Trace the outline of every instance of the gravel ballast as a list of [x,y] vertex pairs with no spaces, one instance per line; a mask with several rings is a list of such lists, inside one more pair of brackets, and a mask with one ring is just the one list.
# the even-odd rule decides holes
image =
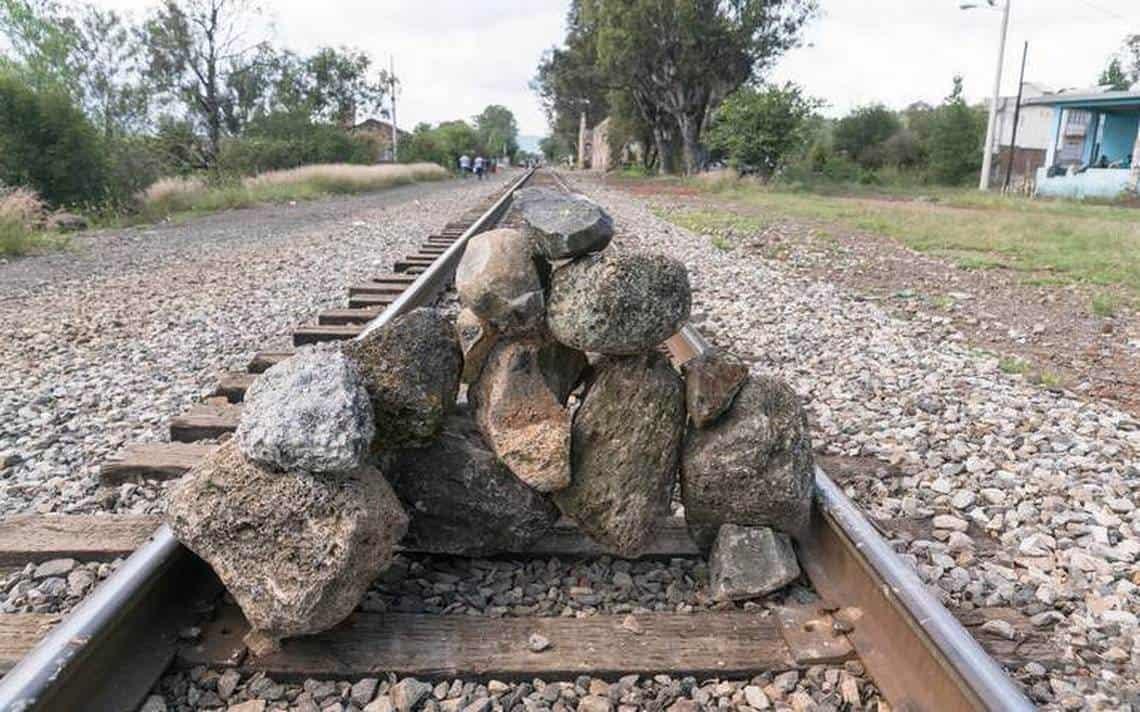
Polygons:
[[393,261],[413,251],[424,239],[517,176],[500,173],[489,182],[455,181],[405,186],[373,194],[307,203],[265,206],[191,219],[184,223],[99,232],[77,238],[70,252],[21,259],[0,265],[0,320],[6,327],[0,350],[5,375],[0,383],[0,512],[155,512],[159,487],[129,484],[113,489],[98,487],[99,464],[132,442],[166,440],[166,423],[211,390],[223,370],[242,370],[254,350],[291,347],[290,330],[301,323],[314,323],[318,310],[345,305],[346,287],[369,276],[391,271]]
[[934,536],[897,544],[902,554],[939,598],[952,608],[1009,607],[1021,612],[1056,645],[1058,659],[1012,671],[1035,702],[1050,707],[1112,709],[1140,705],[1140,567],[1140,511],[1134,507],[1140,485],[1140,426],[1133,417],[1104,402],[1047,389],[1001,371],[999,355],[978,351],[943,317],[892,318],[883,308],[850,291],[800,278],[743,247],[723,251],[709,239],[659,219],[651,208],[668,209],[667,196],[657,207],[591,178],[575,177],[574,187],[604,205],[620,230],[612,249],[663,250],[688,266],[694,293],[693,322],[713,342],[744,357],[755,373],[772,373],[790,381],[808,408],[813,441],[821,454],[872,457],[896,466],[904,475],[887,481],[869,475],[848,483],[847,491],[868,514],[878,519],[931,518]]

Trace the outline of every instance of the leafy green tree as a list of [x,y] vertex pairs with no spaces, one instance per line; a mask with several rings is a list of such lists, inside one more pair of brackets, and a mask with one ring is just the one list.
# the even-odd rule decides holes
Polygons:
[[539,97],[553,134],[558,137],[560,144],[576,147],[581,113],[586,112],[588,126],[592,127],[604,120],[610,113],[609,93],[614,87],[597,62],[597,38],[596,27],[588,23],[583,13],[582,0],[572,0],[567,15],[567,34],[564,47],[550,49],[543,56],[530,87]]
[[1119,57],[1113,57],[1098,78],[1098,85],[1103,86],[1109,86],[1114,90],[1125,90],[1129,88],[1131,83],[1124,69],[1122,61]]
[[758,90],[750,87],[743,87],[730,95],[716,112],[708,136],[710,148],[723,152],[733,167],[746,172],[755,172],[767,179],[776,173],[792,158],[801,155],[808,140],[808,118],[821,106],[821,102],[805,96],[801,88],[789,82],[783,86],[773,86]]
[[507,156],[512,157],[518,151],[518,129],[517,122],[512,112],[504,106],[498,105],[488,105],[475,119],[475,127],[479,138],[479,142],[491,156]]
[[97,132],[71,98],[61,87],[32,88],[17,77],[0,71],[0,183],[34,188],[43,197],[57,206],[99,201],[103,195],[104,166]]
[[553,134],[540,140],[539,144],[539,148],[543,155],[549,163],[556,163],[573,154],[573,151],[568,143],[558,134]]
[[962,77],[956,76],[951,94],[938,109],[932,121],[929,151],[929,165],[932,177],[937,181],[945,184],[958,185],[976,177],[982,165],[982,155],[987,119],[982,111],[967,104],[963,95]]
[[731,92],[767,69],[780,55],[798,42],[802,25],[816,12],[815,0],[734,0],[726,3],[713,0],[580,0],[587,24],[596,27],[598,62],[611,83],[629,89],[645,112],[646,120],[656,126],[665,124],[665,116],[677,130],[686,172],[696,172],[704,166],[705,154],[700,138],[707,114]]
[[900,120],[893,111],[880,104],[873,104],[857,108],[837,122],[834,128],[833,137],[835,150],[845,153],[853,160],[868,168],[879,168],[883,162],[882,145],[902,127]]
[[157,88],[179,103],[184,111],[204,125],[207,138],[208,160],[211,165],[216,161],[225,127],[226,107],[235,104],[232,79],[237,72],[248,71],[249,61],[263,44],[250,42],[249,23],[261,10],[254,0],[164,0],[143,25],[140,35],[148,54],[147,74]]
[[399,160],[403,162],[417,162],[421,161],[434,162],[451,170],[457,170],[459,156],[466,154],[473,158],[476,153],[486,151],[479,143],[479,136],[475,129],[462,119],[442,123],[433,128],[428,123],[421,123],[416,126],[409,140],[401,142]]

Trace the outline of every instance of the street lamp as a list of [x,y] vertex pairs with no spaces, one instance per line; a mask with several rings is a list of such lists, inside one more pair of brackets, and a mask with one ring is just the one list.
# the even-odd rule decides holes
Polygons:
[[[993,95],[989,113],[986,141],[984,150],[983,165],[979,185],[980,190],[988,190],[992,165],[992,151],[996,127],[997,107],[1000,97],[1000,89],[1003,63],[1010,11],[1011,0],[1005,0],[1004,4],[998,56]],[[985,0],[985,4],[978,2],[961,2],[959,6],[963,10],[988,7],[992,8],[996,7],[997,0]]]

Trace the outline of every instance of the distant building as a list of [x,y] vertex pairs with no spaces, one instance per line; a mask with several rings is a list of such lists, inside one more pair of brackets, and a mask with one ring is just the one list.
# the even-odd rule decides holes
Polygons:
[[1055,197],[1114,199],[1127,192],[1136,193],[1140,188],[1140,85],[1130,90],[1106,91],[1102,89],[1065,91],[1031,98],[1024,105],[1050,110],[1052,117],[1052,127],[1045,160],[1036,177],[1036,194]]
[[[376,148],[376,162],[381,163],[394,162],[396,158],[392,144],[392,123],[378,119],[370,118],[352,126],[347,130],[354,135],[367,137]],[[398,129],[398,138],[401,143],[410,139],[410,133]]]
[[1028,99],[1045,95],[1049,90],[1037,84],[1026,82],[1023,87],[1022,107],[1018,119],[1018,128],[1016,138],[1016,147],[1012,149],[1014,121],[1017,96],[1001,97],[998,102],[993,151],[995,155],[991,176],[991,184],[999,186],[1003,185],[1011,150],[1013,155],[1011,187],[1029,186],[1034,179],[1038,168],[1044,165],[1052,131],[1053,119],[1052,110],[1047,107],[1025,105]]

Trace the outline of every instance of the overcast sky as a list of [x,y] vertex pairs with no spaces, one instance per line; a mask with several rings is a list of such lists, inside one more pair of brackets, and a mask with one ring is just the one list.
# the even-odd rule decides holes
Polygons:
[[[523,134],[545,134],[546,122],[528,84],[544,49],[562,42],[566,0],[271,0],[266,3],[274,20],[276,42],[302,52],[324,45],[353,45],[369,50],[379,61],[394,53],[397,74],[404,83],[397,108],[400,126],[470,117],[492,102],[506,105],[516,114]],[[948,93],[954,73],[963,74],[968,97],[978,100],[992,91],[1001,13],[991,9],[959,10],[959,0],[820,0],[823,12],[805,32],[805,46],[790,53],[774,68],[773,79],[795,81],[828,103],[827,114],[840,115],[856,105],[878,100],[899,108],[919,99],[935,103]],[[1015,93],[1022,42],[1031,42],[1026,80],[1056,87],[1090,85],[1127,33],[1140,33],[1140,0],[1014,0],[1002,93]],[[154,0],[95,0],[98,5],[141,12]]]

